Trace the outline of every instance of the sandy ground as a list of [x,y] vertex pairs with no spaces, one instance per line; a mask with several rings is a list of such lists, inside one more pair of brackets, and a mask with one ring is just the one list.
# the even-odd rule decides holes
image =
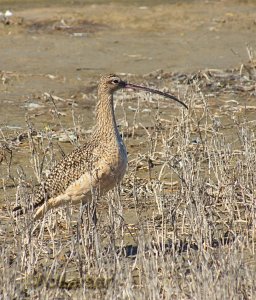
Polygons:
[[[247,60],[246,45],[255,46],[256,14],[256,7],[254,2],[226,1],[194,1],[188,3],[183,1],[173,4],[141,5],[130,2],[129,6],[121,3],[95,4],[66,6],[41,5],[34,8],[32,4],[24,9],[17,4],[13,4],[14,15],[8,27],[1,23],[0,32],[2,45],[0,49],[1,61],[1,69],[27,73],[49,73],[60,74],[66,77],[75,76],[78,68],[85,68],[82,76],[91,76],[91,73],[107,72],[111,71],[140,74],[144,74],[160,68],[170,71],[189,71],[207,68],[225,68],[232,67]],[[0,4],[0,10],[11,9],[12,5],[6,6]]]
[[6,20],[1,19],[0,28],[1,45],[0,50],[2,78],[3,83],[0,87],[0,93],[1,101],[10,104],[0,108],[0,124],[9,123],[15,117],[18,126],[23,124],[24,117],[23,102],[39,93],[50,92],[61,93],[66,96],[79,91],[88,90],[84,87],[96,85],[100,73],[116,72],[120,73],[143,74],[160,69],[170,72],[196,71],[207,68],[219,68],[223,69],[238,66],[248,61],[247,46],[255,47],[256,14],[256,6],[254,2],[228,1],[180,1],[173,3],[166,1],[152,1],[132,2],[128,5],[123,2],[92,1],[87,5],[83,5],[79,1],[76,5],[72,5],[67,1],[57,1],[54,6],[52,2],[38,1],[9,1],[0,3],[0,11],[4,12],[8,9],[13,12],[13,16]]

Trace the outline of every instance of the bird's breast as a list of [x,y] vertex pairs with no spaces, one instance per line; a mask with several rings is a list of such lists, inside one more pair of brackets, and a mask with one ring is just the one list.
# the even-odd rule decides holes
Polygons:
[[119,182],[122,179],[126,171],[128,163],[127,153],[126,148],[121,138],[120,137],[119,148],[119,162],[120,174],[120,178]]
[[109,152],[112,152],[109,158],[110,158],[108,164],[110,168],[109,176],[112,177],[115,182],[115,183],[119,183],[122,179],[126,171],[128,162],[126,148],[120,136],[117,138],[117,142],[116,146]]

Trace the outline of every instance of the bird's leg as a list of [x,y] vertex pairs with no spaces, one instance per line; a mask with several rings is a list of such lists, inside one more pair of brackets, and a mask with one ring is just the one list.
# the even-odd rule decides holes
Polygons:
[[95,260],[95,257],[98,257],[99,250],[96,226],[97,222],[96,209],[96,204],[92,197],[91,201],[86,203],[82,205],[80,209],[80,213],[77,224],[77,241],[83,245],[84,253],[88,262],[93,261],[97,264],[97,260]]
[[[92,191],[92,196],[91,201],[88,205],[88,220],[90,224],[89,225],[89,241],[91,249],[93,256],[98,258],[99,256],[99,244],[97,228],[97,220],[98,222],[96,206],[97,206],[97,201],[99,197],[99,194],[97,190],[93,190],[95,191]],[[96,264],[97,262],[99,260],[96,260]]]
[[92,220],[94,227],[95,228],[96,228],[98,219],[97,216],[96,205],[97,204],[93,203],[92,212]]
[[97,195],[94,194],[96,193],[92,193],[91,203],[86,203],[85,206],[87,210],[87,214],[86,218],[88,221],[88,225],[87,223],[88,230],[92,225],[95,230],[96,228],[98,219],[97,216],[96,205]]

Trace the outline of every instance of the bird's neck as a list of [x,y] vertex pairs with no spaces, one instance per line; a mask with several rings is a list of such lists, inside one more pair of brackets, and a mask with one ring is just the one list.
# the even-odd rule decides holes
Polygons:
[[113,94],[103,94],[99,92],[98,98],[99,100],[96,106],[96,123],[95,134],[99,136],[99,138],[105,140],[105,138],[108,142],[115,141],[116,141],[116,138],[119,134],[117,127],[116,122],[114,111],[113,100]]

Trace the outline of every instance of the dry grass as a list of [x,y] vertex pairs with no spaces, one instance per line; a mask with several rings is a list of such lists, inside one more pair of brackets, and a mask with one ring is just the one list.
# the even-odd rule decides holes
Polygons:
[[[91,219],[91,207],[68,208],[48,214],[41,223],[33,223],[31,216],[27,215],[14,220],[10,212],[13,203],[6,184],[7,177],[16,183],[23,202],[27,201],[24,195],[30,193],[29,177],[25,171],[17,173],[10,167],[12,150],[3,151],[2,167],[7,170],[3,185],[6,204],[6,210],[1,211],[1,294],[3,299],[159,299],[253,299],[256,292],[255,235],[255,198],[256,150],[255,119],[251,120],[250,109],[237,110],[238,106],[225,97],[231,94],[232,82],[218,88],[217,78],[224,79],[212,70],[211,77],[208,72],[189,76],[177,75],[175,85],[180,87],[190,108],[188,112],[180,110],[178,114],[164,101],[147,104],[141,96],[136,110],[129,110],[128,105],[134,106],[134,102],[122,103],[123,96],[118,97],[126,115],[120,117],[128,122],[122,129],[130,157],[129,171],[120,189],[111,192],[103,199],[97,199],[99,220],[96,229]],[[27,139],[30,150],[30,167],[39,181],[42,177],[42,171],[47,170],[56,159],[56,152],[51,135],[33,136],[35,129],[29,122]],[[160,73],[146,76],[159,84],[158,78],[168,83],[168,74]],[[235,98],[256,96],[240,90]],[[246,86],[241,80],[247,75],[240,74],[239,85]],[[217,96],[224,100],[216,107]],[[151,112],[142,113],[145,108],[151,108]],[[248,87],[251,79],[247,80]]]

